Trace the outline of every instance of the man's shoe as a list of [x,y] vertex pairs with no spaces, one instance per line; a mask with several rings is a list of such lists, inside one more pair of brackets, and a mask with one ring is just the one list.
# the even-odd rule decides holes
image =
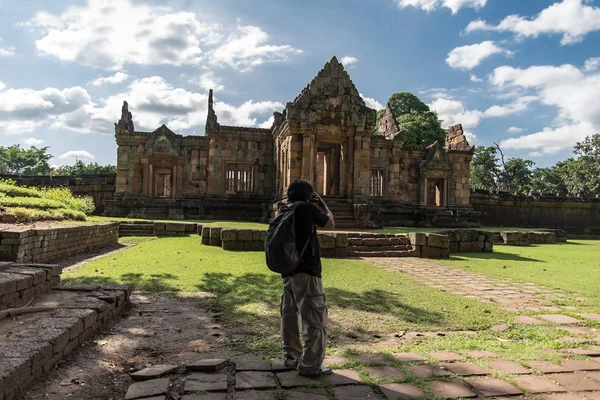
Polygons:
[[300,376],[311,377],[318,377],[332,374],[332,369],[328,367],[322,365],[317,372],[307,372],[299,370],[298,372]]
[[299,361],[299,359],[294,359],[286,357],[284,360],[284,365],[286,368],[295,369],[297,368]]

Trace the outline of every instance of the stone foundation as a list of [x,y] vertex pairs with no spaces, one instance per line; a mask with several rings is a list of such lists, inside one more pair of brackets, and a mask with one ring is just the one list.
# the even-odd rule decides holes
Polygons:
[[485,231],[475,230],[450,230],[446,231],[440,231],[439,234],[447,235],[449,240],[450,254],[459,253],[486,252],[493,252],[494,238],[494,233]]
[[21,263],[46,262],[113,245],[118,244],[118,223],[102,223],[101,224],[32,229],[17,231],[0,231],[0,261],[9,261]]
[[37,296],[47,292],[53,287],[60,284],[60,276],[62,269],[60,266],[47,264],[16,264],[5,262],[0,264],[0,310],[24,306]]

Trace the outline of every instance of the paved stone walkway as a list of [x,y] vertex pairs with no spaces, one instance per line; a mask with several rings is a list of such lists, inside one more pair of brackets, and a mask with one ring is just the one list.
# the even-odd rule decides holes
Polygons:
[[[575,308],[573,307],[556,305],[551,299],[558,300],[573,300],[572,297],[561,291],[542,287],[534,283],[518,282],[503,278],[487,276],[441,265],[432,260],[412,258],[370,258],[365,261],[379,265],[391,271],[406,273],[426,285],[469,298],[484,302],[496,303],[503,309],[514,312],[558,312]],[[576,300],[586,300],[578,298]]]
[[[450,352],[434,352],[429,354],[430,358],[436,359],[439,363],[428,363],[423,355],[413,353],[379,354],[364,354],[352,357],[334,356],[326,359],[326,363],[339,368],[330,376],[314,379],[299,376],[296,371],[290,371],[280,363],[261,360],[203,360],[180,367],[169,365],[148,368],[131,375],[133,379],[141,381],[131,384],[125,399],[167,400],[167,396],[184,400],[247,400],[280,399],[295,400],[312,399],[321,400],[336,399],[341,400],[378,399],[461,399],[465,398],[526,399],[535,396],[541,400],[600,399],[600,358],[587,360],[571,359],[560,365],[545,361],[532,361],[522,364],[498,359],[498,355],[484,351],[472,351],[464,355]],[[349,369],[358,361],[365,363],[361,368]]]

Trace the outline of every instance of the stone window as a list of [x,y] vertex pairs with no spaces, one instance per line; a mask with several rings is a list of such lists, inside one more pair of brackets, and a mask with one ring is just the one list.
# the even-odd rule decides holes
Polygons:
[[226,190],[230,192],[243,193],[249,193],[254,192],[254,169],[252,165],[246,164],[228,164],[226,176]]
[[381,169],[371,169],[370,190],[370,197],[382,197],[384,192],[384,182],[383,184],[384,171]]

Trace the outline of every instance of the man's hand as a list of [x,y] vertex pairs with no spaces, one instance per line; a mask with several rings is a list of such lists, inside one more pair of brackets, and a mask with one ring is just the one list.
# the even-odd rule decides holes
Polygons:
[[319,205],[325,212],[329,217],[329,222],[325,225],[324,229],[328,229],[330,230],[335,228],[335,224],[334,220],[333,215],[322,198],[318,193],[314,192],[313,196],[317,198],[319,202],[317,205]]

